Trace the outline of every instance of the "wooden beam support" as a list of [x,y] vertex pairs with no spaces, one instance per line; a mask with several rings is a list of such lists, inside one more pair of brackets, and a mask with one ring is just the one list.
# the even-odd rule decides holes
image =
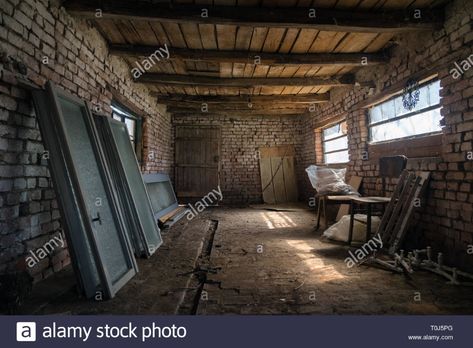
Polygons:
[[[238,51],[198,50],[175,48],[169,47],[169,59],[177,59],[201,62],[209,61],[223,63],[236,63],[264,65],[276,65],[295,66],[303,64],[305,65],[328,66],[338,65],[343,66],[365,66],[386,63],[389,59],[388,55],[384,53],[314,53],[292,54]],[[110,44],[109,47],[110,54],[125,57],[137,58],[154,56],[158,49],[156,46]],[[163,58],[158,54],[157,57],[159,60]]]
[[260,109],[254,110],[248,109],[244,110],[234,109],[222,109],[203,111],[199,109],[194,108],[172,107],[168,107],[166,110],[172,114],[189,115],[214,115],[235,116],[239,115],[246,116],[269,115],[277,116],[298,115],[302,115],[308,113],[308,109]]
[[272,105],[264,104],[229,104],[231,105],[223,104],[191,104],[183,103],[171,102],[165,105],[169,108],[187,109],[199,112],[227,112],[250,111],[256,112],[263,111],[272,112],[276,113],[282,110],[282,112],[291,111],[303,113],[310,110],[311,105],[301,104],[276,104]]
[[294,78],[221,78],[198,76],[179,75],[151,73],[145,73],[134,82],[149,84],[171,85],[183,87],[202,86],[225,87],[232,87],[247,88],[263,86],[317,86],[321,87],[344,86],[367,86],[372,87],[374,83],[368,82],[356,82],[354,76],[350,74],[337,77],[328,77],[324,76],[320,77]]
[[230,96],[195,96],[180,94],[168,95],[154,94],[158,99],[158,103],[166,104],[177,103],[181,103],[201,105],[202,103],[213,104],[246,104],[250,103],[255,104],[304,104],[322,103],[330,101],[330,97],[329,93],[324,93],[322,94],[303,94],[299,95],[295,94],[289,95],[258,95],[254,96],[250,95]]
[[368,32],[372,33],[416,31],[423,30],[433,30],[443,23],[443,13],[433,9],[421,9],[421,16],[412,9],[397,11],[368,11],[315,8],[281,7],[277,8],[230,6],[192,5],[185,5],[139,1],[131,2],[127,0],[103,0],[99,2],[90,0],[68,0],[63,3],[67,11],[72,14],[97,20],[101,18],[112,19],[140,20],[166,22],[233,25],[259,27],[311,28],[326,31],[349,32]]

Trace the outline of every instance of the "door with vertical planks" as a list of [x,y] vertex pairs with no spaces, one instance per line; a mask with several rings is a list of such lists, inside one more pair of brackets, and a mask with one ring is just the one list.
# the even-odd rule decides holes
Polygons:
[[209,126],[189,126],[176,126],[175,143],[176,176],[175,180],[176,193],[179,198],[192,200],[201,198],[219,186],[220,138],[220,128]]

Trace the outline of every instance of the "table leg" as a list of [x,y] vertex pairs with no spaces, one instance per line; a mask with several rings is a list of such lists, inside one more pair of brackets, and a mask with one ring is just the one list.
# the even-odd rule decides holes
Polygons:
[[320,216],[321,208],[320,204],[321,206],[321,200],[319,196],[317,203],[317,221],[316,230],[318,230],[320,226]]
[[348,239],[348,243],[350,246],[352,242],[354,223],[354,203],[352,200],[350,203],[350,223]]
[[370,238],[371,234],[371,222],[372,208],[370,203],[368,203],[367,208],[367,227],[366,240],[367,243]]

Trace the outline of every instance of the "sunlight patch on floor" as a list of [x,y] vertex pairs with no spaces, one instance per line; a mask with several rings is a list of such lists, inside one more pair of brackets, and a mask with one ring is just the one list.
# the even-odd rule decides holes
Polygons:
[[293,248],[297,250],[296,254],[305,264],[311,271],[314,271],[314,275],[319,282],[326,282],[336,280],[344,279],[346,276],[340,273],[331,265],[325,263],[322,258],[314,255],[313,250],[314,248],[305,241],[301,240],[287,240],[286,243]]

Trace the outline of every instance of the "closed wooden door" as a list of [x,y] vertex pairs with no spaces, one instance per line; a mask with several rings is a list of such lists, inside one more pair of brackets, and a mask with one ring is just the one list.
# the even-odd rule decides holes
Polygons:
[[179,198],[200,198],[206,195],[213,190],[217,190],[219,185],[220,141],[220,128],[208,126],[176,126],[175,150],[176,172],[176,193]]

